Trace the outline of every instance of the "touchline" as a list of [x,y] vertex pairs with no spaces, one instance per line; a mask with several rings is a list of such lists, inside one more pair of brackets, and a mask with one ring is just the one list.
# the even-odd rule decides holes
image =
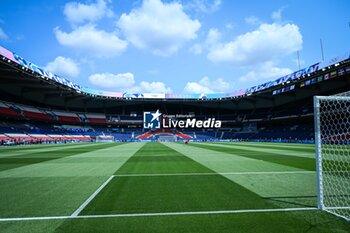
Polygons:
[[162,123],[163,128],[220,128],[222,122],[219,120],[214,119],[216,118],[208,118],[208,119],[204,121],[202,120],[198,120],[194,118],[183,120],[177,120],[167,119],[163,118],[163,125]]

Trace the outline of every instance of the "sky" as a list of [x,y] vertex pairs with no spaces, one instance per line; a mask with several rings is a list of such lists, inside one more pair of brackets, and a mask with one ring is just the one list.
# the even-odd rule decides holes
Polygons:
[[350,50],[350,0],[313,1],[291,0],[257,1],[209,0],[79,0],[72,1],[68,0],[0,0],[0,45],[18,54],[24,58],[60,76],[86,87],[101,90],[121,92],[144,93],[204,94],[217,93],[228,93],[274,80],[297,70],[322,61],[321,39],[325,61]]

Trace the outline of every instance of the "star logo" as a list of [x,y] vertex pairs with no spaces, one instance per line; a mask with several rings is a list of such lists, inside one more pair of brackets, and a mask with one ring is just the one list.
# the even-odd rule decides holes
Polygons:
[[144,125],[144,129],[158,129],[162,127],[160,127],[161,117],[162,113],[159,112],[159,108],[156,112],[144,112],[144,122],[143,127]]
[[151,114],[153,117],[151,121],[152,122],[155,120],[159,121],[159,117],[163,114],[159,113],[159,111],[158,109],[155,113],[151,113]]

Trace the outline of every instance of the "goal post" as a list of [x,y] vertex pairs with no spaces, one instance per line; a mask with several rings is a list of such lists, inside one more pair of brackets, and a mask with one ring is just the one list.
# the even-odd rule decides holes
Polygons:
[[160,135],[158,141],[163,142],[176,142],[177,140],[177,139],[176,135]]
[[96,138],[96,142],[103,142],[107,143],[114,142],[114,136],[108,135],[98,135]]
[[315,134],[316,156],[316,164],[318,195],[318,208],[350,221],[350,95],[341,95],[337,96],[314,96],[314,112]]

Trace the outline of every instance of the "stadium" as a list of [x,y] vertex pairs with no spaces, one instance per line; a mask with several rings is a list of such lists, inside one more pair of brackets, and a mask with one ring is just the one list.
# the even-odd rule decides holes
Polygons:
[[85,87],[49,71],[24,54],[18,54],[0,44],[0,232],[44,232],[217,232],[350,232],[350,51],[326,61],[309,64],[289,74],[253,86],[228,93],[190,94],[140,93],[103,91]]

